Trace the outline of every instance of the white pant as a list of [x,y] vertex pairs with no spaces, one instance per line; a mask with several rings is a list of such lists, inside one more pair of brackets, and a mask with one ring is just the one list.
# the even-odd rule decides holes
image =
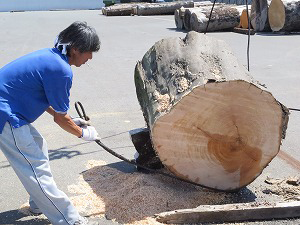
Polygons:
[[58,189],[54,180],[50,169],[47,145],[45,140],[31,124],[23,126],[19,128],[14,128],[7,122],[0,136],[0,147],[12,167],[30,196],[30,200],[34,202],[37,207],[44,213],[53,225],[73,225],[76,221],[81,220],[81,218],[77,211],[68,198],[63,192]]

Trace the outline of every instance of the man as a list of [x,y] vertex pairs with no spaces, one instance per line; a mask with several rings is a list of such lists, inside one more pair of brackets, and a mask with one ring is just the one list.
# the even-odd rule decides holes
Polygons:
[[53,225],[64,225],[95,224],[80,216],[66,195],[58,189],[52,176],[49,164],[48,150],[44,139],[31,124],[33,122],[46,111],[53,116],[55,122],[66,131],[86,141],[91,141],[98,140],[98,134],[94,127],[90,126],[82,119],[72,119],[67,113],[69,106],[69,97],[73,74],[72,75],[71,65],[79,67],[92,58],[92,53],[100,50],[100,41],[95,29],[89,26],[84,22],[74,22],[58,35],[54,48],[47,48],[26,55],[13,61],[0,69],[0,148],[3,152],[25,188],[29,195],[30,210],[34,213],[44,213]]

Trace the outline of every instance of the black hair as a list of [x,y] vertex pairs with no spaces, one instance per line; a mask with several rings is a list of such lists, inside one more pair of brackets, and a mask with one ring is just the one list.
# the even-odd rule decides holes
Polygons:
[[82,53],[91,51],[92,52],[96,52],[100,50],[100,45],[101,43],[95,29],[87,25],[87,24],[88,23],[84,22],[77,21],[73,23],[68,27],[59,33],[57,42],[55,43],[55,47],[57,47],[61,52],[62,50],[62,46],[59,46],[58,43],[63,43],[61,44],[70,43],[67,47],[67,55],[70,56],[69,52],[71,48],[75,48]]

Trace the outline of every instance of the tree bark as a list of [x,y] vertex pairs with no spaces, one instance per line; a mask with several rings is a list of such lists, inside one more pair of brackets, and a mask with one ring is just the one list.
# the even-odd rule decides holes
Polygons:
[[[217,31],[226,29],[233,28],[239,25],[240,15],[240,14],[237,8],[229,6],[224,5],[224,6],[215,7],[212,13],[211,20],[210,19],[209,25],[207,29],[208,32]],[[209,18],[210,14],[210,10],[200,10],[196,11],[196,10],[191,12],[190,21],[190,29],[199,32],[205,32]]]
[[272,0],[271,4],[270,4],[268,12],[269,16],[269,23],[272,30],[273,31],[288,31],[286,32],[299,31],[300,29],[300,1],[290,0]]
[[257,31],[261,32],[262,31],[270,31],[270,27],[268,21],[268,8],[271,1],[269,0],[253,0],[251,6],[251,11],[250,16],[251,24],[254,30]]
[[183,20],[184,27],[187,31],[191,31],[191,25],[190,21],[192,13],[196,11],[202,12],[203,8],[202,10],[202,7],[197,7],[199,8],[188,8],[184,11],[184,15]]
[[127,3],[125,4],[118,4],[107,7],[103,7],[102,10],[103,15],[110,16],[128,16],[133,14],[133,7],[135,7],[138,5],[135,3],[131,3],[133,4]]
[[[210,13],[211,9],[212,9],[212,5],[198,5],[197,7],[193,8],[186,8],[186,10],[184,12],[183,19],[183,23],[186,30],[190,31],[191,29],[191,22],[190,22],[192,14],[195,12],[197,13],[201,13],[205,12],[206,13]],[[222,5],[224,5],[223,3]],[[215,7],[217,7],[216,5]]]
[[156,43],[137,64],[135,70],[135,82],[137,97],[150,132],[151,140],[153,147],[163,164],[174,174],[179,177],[213,189],[228,191],[235,190],[247,185],[255,179],[277,154],[282,140],[285,136],[288,120],[288,110],[273,97],[271,93],[264,89],[237,60],[225,42],[193,31],[188,33],[185,39],[175,38],[164,39]]
[[[181,7],[181,8],[176,10],[174,15],[176,27],[179,29],[186,29],[184,25],[184,18],[186,9],[193,9],[197,10],[201,8],[205,8],[206,10],[211,9],[211,8],[213,4],[209,1],[204,1],[202,2],[194,2],[194,8],[187,8]],[[189,16],[189,17],[185,19],[188,20],[186,23],[188,27],[189,30],[190,28],[189,29],[190,21],[189,23],[190,15],[190,14],[185,17]],[[216,3],[216,5],[223,5],[225,4],[220,3]]]
[[186,8],[182,7],[180,9],[176,9],[175,12],[175,14],[174,15],[176,28],[181,29],[185,29],[183,21],[184,13]]
[[194,7],[194,2],[190,1],[179,1],[177,2],[172,2],[154,3],[150,3],[141,5],[137,5],[136,9],[135,7],[134,10],[134,14],[139,15],[165,15],[169,14],[170,15],[174,15],[175,10],[180,8],[183,7],[187,8],[188,7]]

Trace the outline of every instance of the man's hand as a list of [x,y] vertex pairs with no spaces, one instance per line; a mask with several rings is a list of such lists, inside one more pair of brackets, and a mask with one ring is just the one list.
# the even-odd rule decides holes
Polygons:
[[76,118],[72,118],[72,120],[77,126],[81,127],[86,126],[90,126],[90,122],[85,120],[78,117]]
[[99,136],[98,138],[98,133],[94,127],[92,126],[83,126],[82,129],[82,134],[81,138],[86,141],[93,141],[100,140]]

